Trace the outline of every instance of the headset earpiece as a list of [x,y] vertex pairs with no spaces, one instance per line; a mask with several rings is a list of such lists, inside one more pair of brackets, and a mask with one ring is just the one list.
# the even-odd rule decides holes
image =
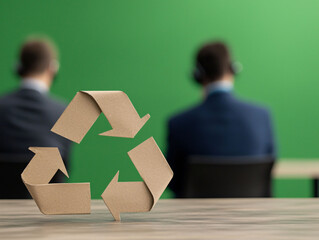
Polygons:
[[20,63],[22,62],[18,62],[13,66],[13,70],[16,75],[20,76],[24,74],[25,70],[22,64]]
[[231,64],[230,68],[232,73],[235,75],[239,74],[243,69],[243,68],[242,64],[238,61],[233,61]]
[[203,82],[203,80],[206,75],[206,73],[204,69],[201,65],[201,64],[197,62],[196,67],[193,72],[193,78],[198,84],[202,84]]
[[59,70],[60,66],[59,61],[55,59],[53,59],[50,63],[50,68],[54,74],[57,74]]

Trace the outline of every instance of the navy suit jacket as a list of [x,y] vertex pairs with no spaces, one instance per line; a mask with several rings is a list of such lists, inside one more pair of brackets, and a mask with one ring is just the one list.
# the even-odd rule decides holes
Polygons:
[[[64,160],[67,160],[69,156],[70,146],[70,141],[50,131],[50,130],[59,117],[63,112],[66,106],[65,104],[35,90],[23,88],[0,98],[0,154],[3,156],[13,154],[27,155],[32,157],[34,155],[27,149],[31,146],[42,147],[58,147]],[[25,158],[26,162],[31,159]]]
[[272,125],[270,114],[265,108],[241,101],[236,98],[229,92],[220,92],[211,93],[204,102],[197,106],[189,110],[171,118],[168,125],[168,144],[167,159],[173,170],[175,176],[171,182],[170,187],[179,198],[183,187],[187,160],[189,156],[195,155],[222,156],[250,156],[271,155],[275,156],[276,152],[275,147]]

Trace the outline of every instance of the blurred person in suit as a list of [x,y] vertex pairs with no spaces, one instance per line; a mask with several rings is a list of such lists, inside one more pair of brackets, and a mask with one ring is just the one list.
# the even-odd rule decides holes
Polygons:
[[[30,146],[43,147],[58,147],[62,157],[66,162],[69,158],[70,148],[70,141],[49,131],[67,106],[62,102],[49,95],[50,88],[58,72],[59,66],[57,51],[53,43],[49,39],[43,38],[33,38],[25,41],[20,50],[18,63],[15,70],[20,79],[20,85],[18,89],[4,96],[0,97],[0,193],[0,199],[21,198],[29,198],[29,195],[21,179],[21,174],[33,155],[28,149]],[[54,178],[53,182],[63,182],[64,180],[62,173],[58,173]]]
[[270,112],[266,108],[242,101],[236,97],[232,93],[236,71],[235,65],[232,61],[228,47],[222,42],[213,42],[205,45],[200,48],[196,56],[195,63],[195,69],[193,75],[194,80],[201,86],[204,94],[204,99],[200,104],[170,118],[168,125],[168,142],[167,159],[171,166],[175,175],[170,184],[170,188],[174,192],[176,197],[181,197],[185,181],[185,174],[187,161],[190,156],[198,155],[209,156],[255,156],[268,155],[276,157],[276,149]]

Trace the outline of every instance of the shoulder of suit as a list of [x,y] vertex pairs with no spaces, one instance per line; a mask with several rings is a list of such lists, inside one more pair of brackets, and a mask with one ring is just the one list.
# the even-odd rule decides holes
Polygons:
[[66,109],[67,104],[64,100],[60,99],[60,98],[50,94],[49,96],[48,94],[48,101],[53,105],[58,108],[59,108],[64,111],[65,107]]
[[5,105],[10,102],[13,97],[14,97],[17,92],[16,91],[12,91],[12,92],[7,93],[1,96],[0,97],[0,107],[3,103]]
[[189,122],[193,117],[197,115],[198,111],[200,111],[202,104],[198,105],[197,105],[182,111],[170,117],[168,122],[170,126],[177,125],[178,125]]
[[269,115],[270,113],[270,112],[269,108],[261,104],[253,103],[248,101],[238,100],[237,98],[237,104],[242,108],[244,108],[250,111],[254,111],[254,112],[266,115]]

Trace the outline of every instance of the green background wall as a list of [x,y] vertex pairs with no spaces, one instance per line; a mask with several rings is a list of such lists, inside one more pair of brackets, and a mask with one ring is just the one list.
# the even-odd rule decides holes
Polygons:
[[[61,70],[58,80],[51,91],[69,102],[78,90],[123,90],[128,94],[141,116],[150,113],[151,118],[135,139],[108,138],[96,135],[111,128],[103,115],[101,116],[80,145],[74,145],[70,173],[70,182],[90,181],[92,188],[92,198],[98,198],[116,172],[120,169],[120,181],[139,180],[140,178],[126,152],[149,137],[154,136],[162,150],[165,151],[166,121],[171,114],[199,101],[201,96],[200,90],[192,83],[189,77],[192,66],[192,57],[200,44],[213,39],[222,39],[229,43],[233,50],[234,57],[244,65],[244,70],[236,80],[236,94],[242,98],[260,103],[272,109],[278,140],[280,158],[319,158],[319,121],[318,101],[319,73],[318,68],[319,60],[319,1],[281,0],[256,1],[252,0],[229,1],[221,0],[162,0],[62,1],[8,1],[0,0],[0,93],[2,94],[16,88],[19,83],[12,73],[12,67],[16,59],[18,47],[25,37],[34,33],[46,34],[55,40],[61,52]],[[280,197],[310,197],[310,180],[275,180],[275,196]],[[169,197],[170,193],[166,192],[163,197]]]

